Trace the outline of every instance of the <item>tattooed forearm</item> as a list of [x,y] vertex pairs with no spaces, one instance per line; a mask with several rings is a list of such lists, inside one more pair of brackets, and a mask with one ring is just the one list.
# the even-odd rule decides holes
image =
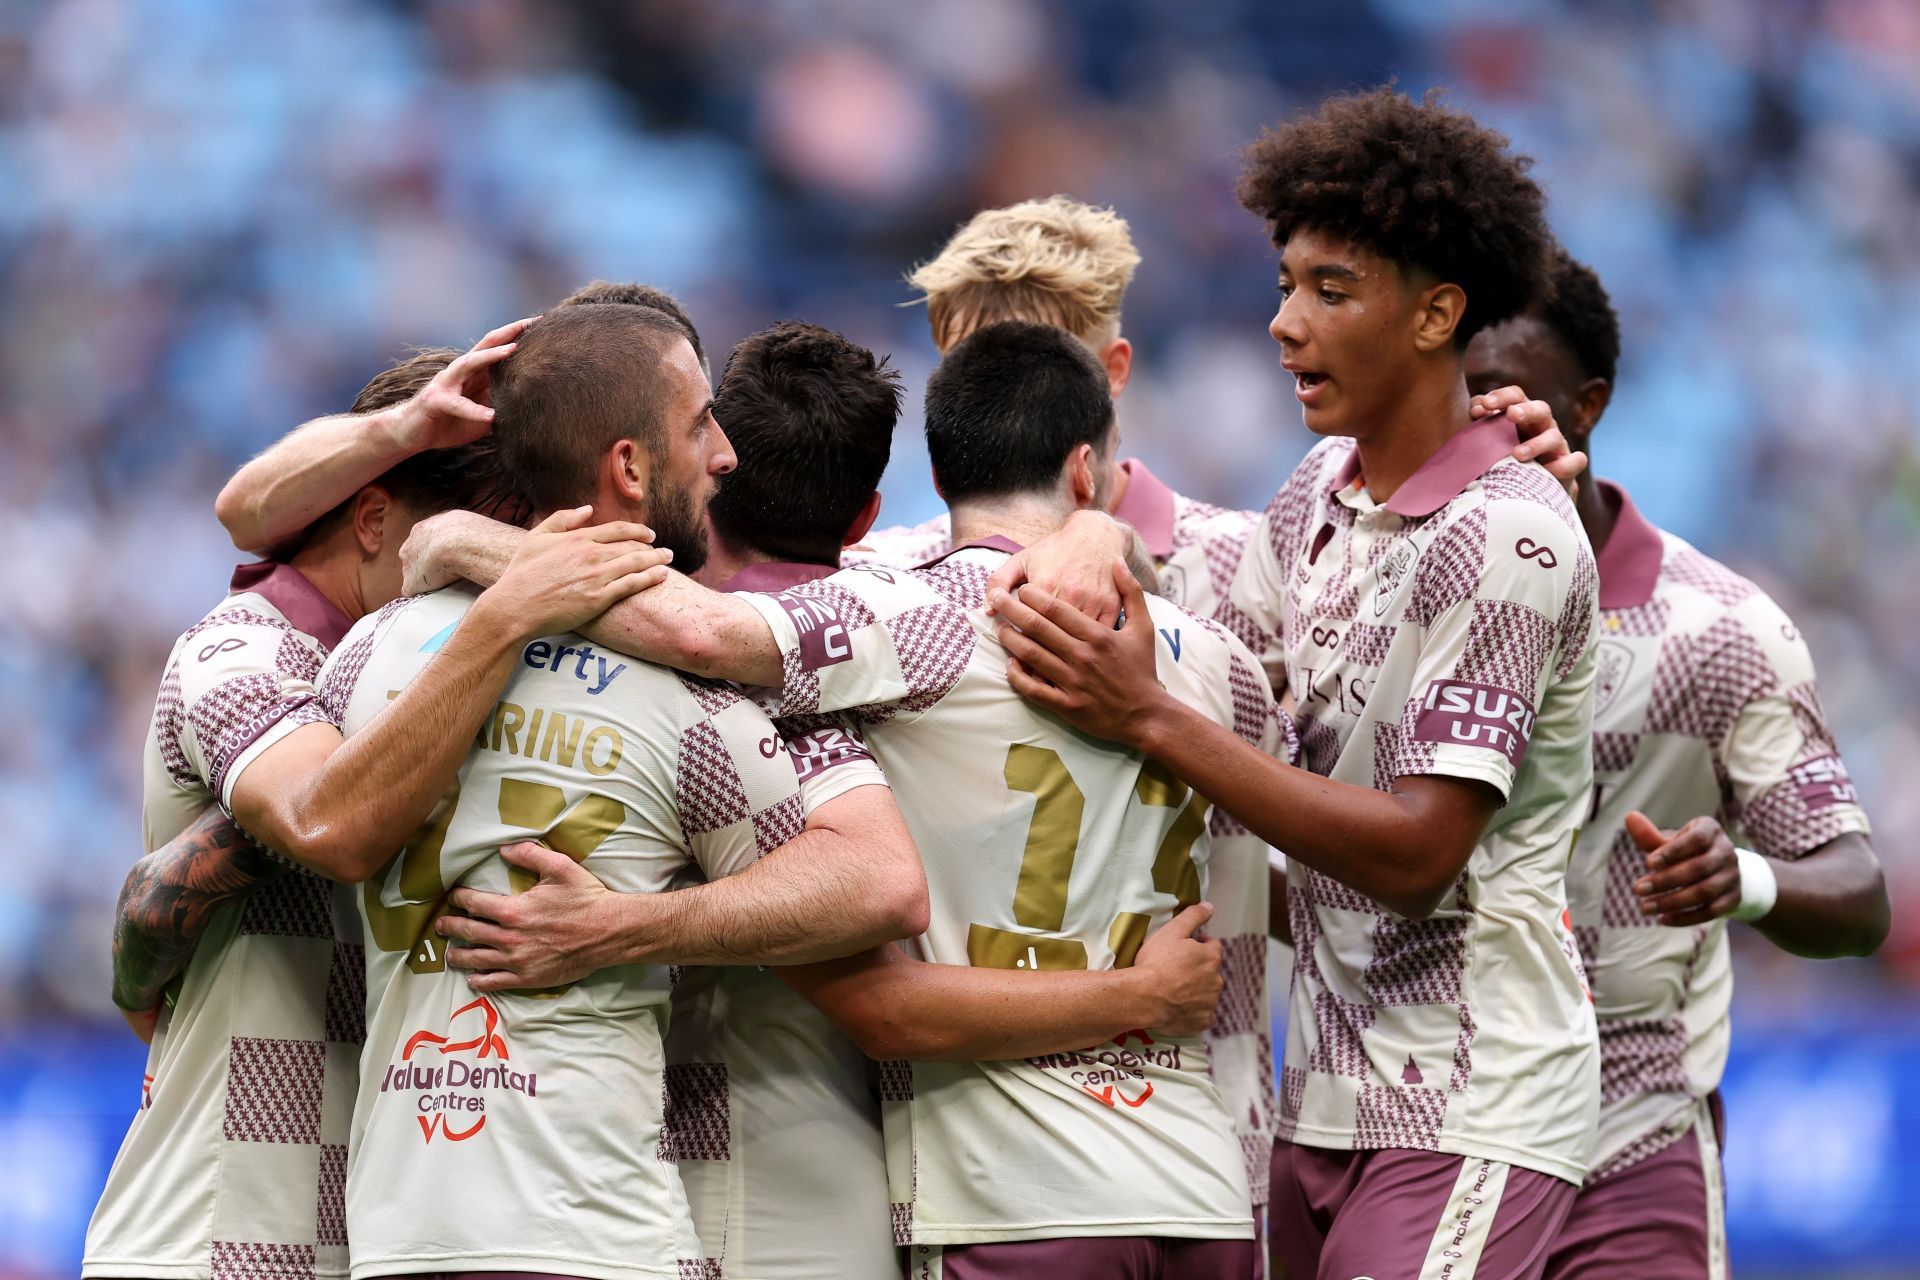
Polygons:
[[166,985],[180,972],[217,909],[280,874],[283,865],[257,847],[214,805],[170,843],[138,860],[122,888],[113,940],[113,999],[121,1008],[137,1012],[158,1006]]

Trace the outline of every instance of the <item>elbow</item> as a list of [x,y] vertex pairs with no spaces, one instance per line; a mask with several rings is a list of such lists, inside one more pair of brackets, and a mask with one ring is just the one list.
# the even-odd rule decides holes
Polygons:
[[961,1060],[955,1040],[933,1028],[918,1028],[880,1017],[876,1017],[862,1023],[858,1029],[848,1029],[850,1037],[868,1058],[877,1062]]
[[230,479],[215,499],[215,515],[237,549],[251,552],[259,549],[260,541],[256,525],[251,516],[245,496]]
[[362,882],[375,874],[387,859],[362,842],[350,839],[346,833],[322,823],[290,830],[283,854],[329,880],[350,884]]
[[916,857],[914,871],[910,877],[902,876],[892,888],[888,905],[889,933],[888,942],[918,936],[926,931],[930,923],[930,902],[924,872],[920,870]]
[[1377,900],[1394,913],[1410,920],[1422,920],[1430,917],[1440,908],[1458,881],[1458,871],[1441,877],[1423,871],[1406,875],[1386,893],[1382,894]]
[[1886,941],[1891,931],[1892,917],[1890,900],[1886,888],[1883,873],[1876,865],[1870,885],[1863,894],[1859,909],[1855,914],[1855,927],[1850,933],[1848,949],[1842,954],[1854,957],[1872,956]]

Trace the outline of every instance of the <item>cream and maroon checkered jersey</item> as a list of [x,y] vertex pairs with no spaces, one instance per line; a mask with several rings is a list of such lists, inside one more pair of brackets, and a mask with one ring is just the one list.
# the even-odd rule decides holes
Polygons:
[[1513,427],[1496,418],[1460,431],[1384,504],[1375,504],[1358,478],[1358,453],[1350,440],[1327,441],[1311,452],[1273,501],[1232,586],[1231,603],[1279,639],[1276,673],[1291,690],[1306,767],[1340,781],[1386,790],[1401,776],[1439,775],[1485,783],[1503,799],[1449,898],[1426,920],[1403,919],[1342,884],[1297,864],[1290,866],[1290,919],[1297,955],[1281,1087],[1281,1136],[1313,1147],[1430,1150],[1508,1162],[1578,1183],[1591,1158],[1599,1090],[1594,1018],[1567,918],[1566,867],[1590,795],[1595,567],[1567,496],[1541,467],[1512,461]]
[[[842,710],[855,718],[889,778],[927,869],[933,924],[909,946],[925,961],[1019,969],[1097,968],[1128,963],[1151,929],[1203,894],[1246,891],[1264,872],[1264,850],[1252,838],[1209,834],[1207,802],[1141,756],[1083,736],[1024,703],[1005,682],[1006,655],[983,608],[985,581],[1013,546],[998,539],[914,571],[859,568],[773,595],[744,595],[765,617],[785,655],[786,683],[771,705],[787,716]],[[1232,1120],[1210,1073],[1205,1041],[1135,1033],[1079,1051],[1019,1062],[885,1064],[881,1092],[898,1240],[934,1244],[1120,1234],[1232,1239],[1251,1235],[1251,1197]],[[1285,725],[1249,653],[1221,629],[1154,598],[1161,677],[1178,696],[1276,754],[1289,751]],[[1258,1064],[1223,1053],[1219,1071],[1258,1075]],[[1257,979],[1243,973],[1234,979],[1243,1004]]]
[[1646,871],[1645,857],[1624,830],[1624,815],[1637,808],[1661,828],[1677,828],[1696,815],[1714,814],[1741,840],[1766,856],[1791,861],[1848,832],[1869,830],[1820,707],[1810,652],[1788,616],[1755,585],[1646,521],[1618,488],[1604,486],[1620,510],[1615,529],[1599,556],[1600,616],[1595,695],[1595,805],[1570,873],[1572,913],[1598,1014],[1602,1064],[1602,1112],[1594,1177],[1605,1177],[1685,1136],[1701,1099],[1718,1087],[1729,1048],[1732,975],[1724,920],[1689,928],[1667,928],[1640,913],[1632,886]]
[[[872,1063],[825,1015],[767,970],[748,965],[683,968],[673,993],[672,1024],[667,1040],[668,1088],[667,1128],[704,1250],[726,1280],[899,1280],[902,1267],[892,1241],[879,1107],[870,1080]],[[871,759],[856,730],[840,722],[809,725],[778,723],[798,768],[807,776],[853,757]],[[832,575],[830,566],[758,563],[744,568],[723,590],[775,590]]]
[[[1245,882],[1224,864],[1212,898],[1217,910],[1208,930],[1224,942],[1226,983],[1219,1012],[1208,1036],[1217,1081],[1233,1115],[1238,1136],[1247,1154],[1247,1169],[1256,1207],[1264,1210],[1272,1140],[1277,1119],[1272,1073],[1271,1024],[1266,962],[1268,898],[1264,876]],[[1120,463],[1130,482],[1113,514],[1138,532],[1159,572],[1159,594],[1193,614],[1216,617],[1258,652],[1267,645],[1255,626],[1226,602],[1227,590],[1260,514],[1222,508],[1194,500],[1171,489],[1136,458]],[[942,516],[910,529],[889,530],[869,537],[874,552],[843,557],[846,563],[908,567],[946,554],[949,542],[948,517]],[[1250,839],[1243,827],[1216,811],[1212,822],[1238,840]]]
[[[286,870],[279,879],[216,913],[183,972],[150,1047],[143,1100],[114,1163],[88,1232],[82,1275],[188,1278],[345,1276],[348,1262],[342,1195],[362,1024],[363,966],[351,904],[335,913],[332,885],[303,871]],[[166,666],[144,755],[144,836],[149,851],[169,842],[230,788],[276,720],[294,727],[317,719],[311,681],[349,622],[291,567],[258,565],[236,571],[233,593],[178,640]]]
[[[808,806],[880,778],[868,760],[818,772],[804,798],[794,765],[766,716],[735,691],[605,651],[570,633],[529,643],[450,793],[410,844],[363,886],[359,899],[368,941],[368,1033],[346,1193],[355,1278],[421,1271],[512,1270],[594,1277],[675,1277],[708,1272],[673,1162],[673,1142],[701,1139],[665,1130],[668,969],[641,965],[608,968],[562,991],[477,996],[446,960],[433,924],[457,884],[494,892],[521,891],[531,883],[498,856],[503,843],[534,838],[581,861],[615,891],[658,892],[737,872],[802,831]],[[352,631],[320,675],[321,695],[349,734],[362,727],[429,662],[476,596],[458,587],[393,604]]]

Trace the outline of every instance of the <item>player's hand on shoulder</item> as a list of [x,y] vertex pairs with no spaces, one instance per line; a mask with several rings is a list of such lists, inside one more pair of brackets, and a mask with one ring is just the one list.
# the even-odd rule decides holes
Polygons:
[[426,385],[394,410],[394,433],[401,444],[412,452],[461,446],[489,433],[495,413],[490,404],[491,368],[514,352],[517,339],[537,317],[530,317],[495,329],[447,366]]
[[[989,589],[998,588],[1010,592],[1029,582],[1064,601],[1067,605],[1102,622],[1111,623],[1120,615],[1121,601],[1108,568],[1115,556],[1126,556],[1133,539],[1132,529],[1102,512],[1085,510],[1073,513],[1061,528],[1010,558],[989,581]],[[989,613],[995,612],[990,602]]]
[[1009,654],[1008,681],[1021,696],[1092,735],[1138,747],[1146,715],[1168,694],[1157,678],[1156,637],[1145,596],[1122,559],[1107,563],[1111,584],[1122,599],[1126,623],[1118,628],[1087,616],[1060,597],[1030,583],[1011,592],[990,589],[989,600],[1000,619],[999,638]]
[[1736,848],[1719,822],[1711,816],[1697,816],[1677,831],[1662,831],[1637,810],[1626,816],[1626,830],[1645,857],[1648,873],[1635,881],[1634,890],[1642,913],[1669,927],[1690,927],[1732,914],[1741,901],[1741,880]]
[[469,986],[482,992],[558,986],[577,981],[615,961],[606,949],[615,931],[605,916],[615,896],[598,878],[567,855],[530,841],[502,847],[502,858],[512,866],[534,874],[538,880],[524,892],[506,895],[458,887],[449,896],[450,905],[463,914],[442,916],[436,923],[437,931],[450,942],[445,955],[449,966],[469,972]]
[[1164,1001],[1164,1011],[1150,1029],[1176,1035],[1196,1035],[1211,1027],[1223,985],[1223,944],[1205,936],[1202,930],[1213,914],[1213,904],[1202,902],[1183,909],[1145,941],[1137,952],[1133,968],[1158,999]]
[[1579,479],[1587,469],[1588,459],[1584,452],[1572,450],[1546,402],[1529,398],[1518,386],[1507,386],[1472,398],[1469,415],[1476,420],[1502,411],[1513,422],[1520,437],[1513,456],[1520,461],[1538,461],[1566,488],[1570,496],[1577,495]]
[[646,526],[622,520],[593,524],[590,506],[555,512],[529,532],[498,582],[482,594],[528,638],[577,629],[622,599],[666,581],[672,552],[652,545],[653,531]]

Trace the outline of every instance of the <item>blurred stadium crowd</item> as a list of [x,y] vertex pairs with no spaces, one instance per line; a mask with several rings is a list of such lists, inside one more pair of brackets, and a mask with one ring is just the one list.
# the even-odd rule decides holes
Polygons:
[[[1872,815],[1896,901],[1896,936],[1877,961],[1815,969],[1755,947],[1745,957],[1748,1008],[1920,984],[1920,790],[1898,784],[1898,770],[1920,755],[1920,459],[1920,10],[1907,0],[1374,0],[1341,4],[1128,0],[690,0],[377,3],[373,0],[61,0],[0,6],[0,722],[0,801],[14,846],[0,920],[0,1021],[109,1017],[106,949],[115,894],[139,844],[137,750],[167,647],[221,589],[235,557],[211,516],[211,497],[236,463],[303,418],[343,408],[364,378],[412,344],[466,344],[491,325],[538,309],[589,277],[649,280],[681,294],[714,352],[773,319],[804,316],[889,353],[917,386],[934,352],[901,275],[974,209],[1059,190],[1121,210],[1145,257],[1125,315],[1140,361],[1121,413],[1127,444],[1186,493],[1261,506],[1307,443],[1269,338],[1274,255],[1230,194],[1238,147],[1264,123],[1328,91],[1396,77],[1410,90],[1440,83],[1536,157],[1562,237],[1607,280],[1627,328],[1622,378],[1594,451],[1657,519],[1763,582],[1808,630],[1840,741]],[[935,510],[914,410],[905,421],[887,487],[889,518],[914,521]]]

